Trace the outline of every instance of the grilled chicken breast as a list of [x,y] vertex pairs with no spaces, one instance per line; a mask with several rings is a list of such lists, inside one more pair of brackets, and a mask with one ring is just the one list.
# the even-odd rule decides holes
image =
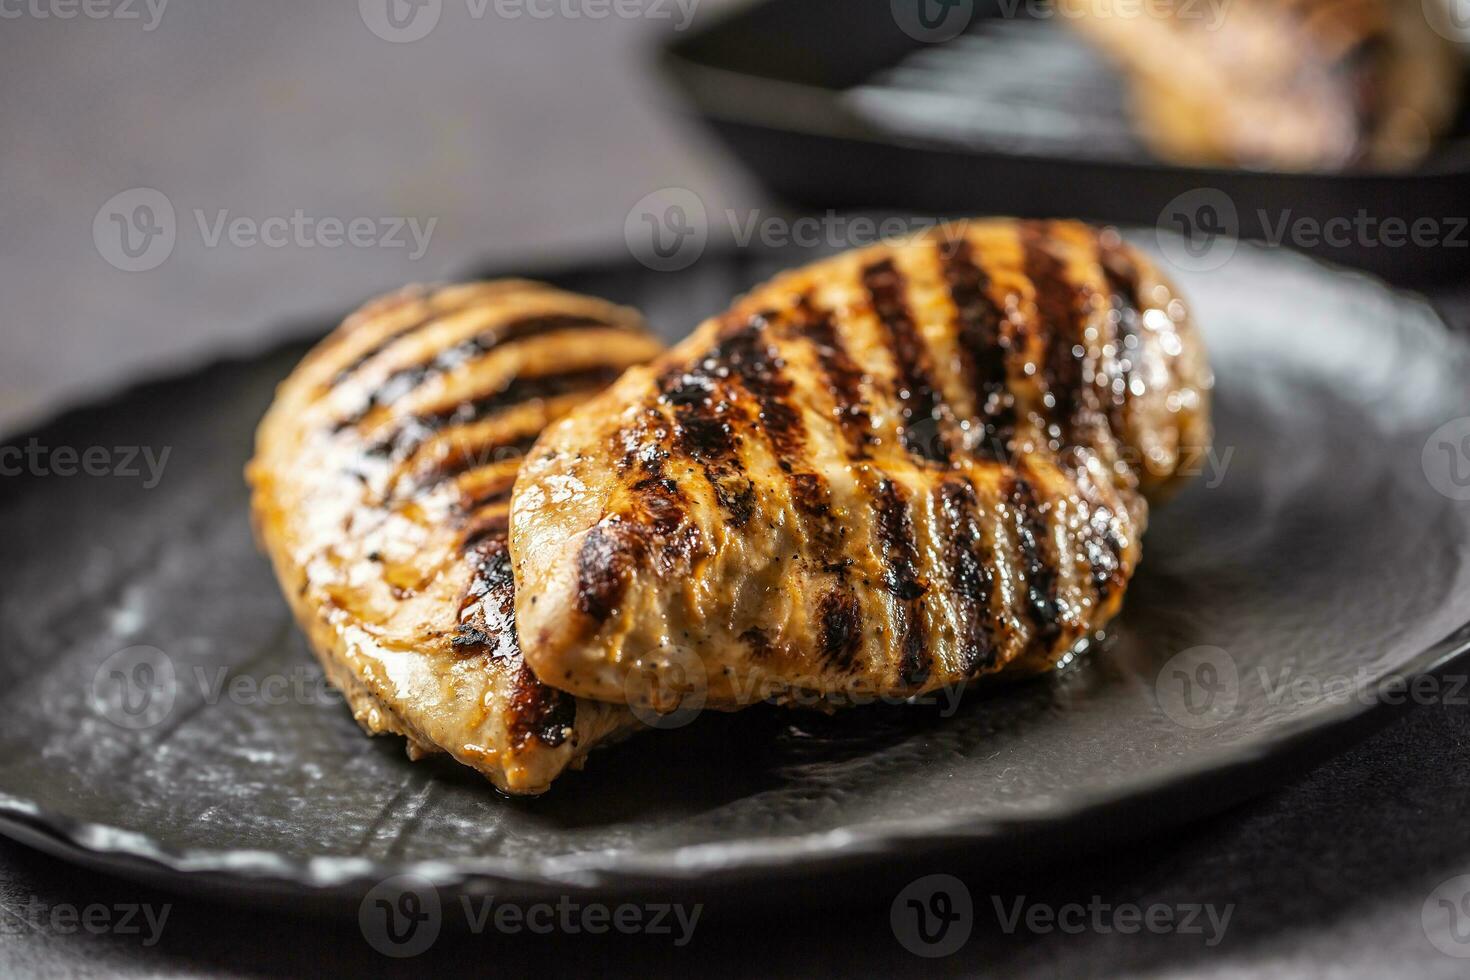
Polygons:
[[525,659],[543,682],[582,696],[667,710],[690,702],[726,709],[765,699],[841,704],[878,696],[909,696],[992,672],[1045,670],[1116,614],[1139,557],[1149,495],[1165,493],[1180,477],[1188,451],[1207,444],[1209,369],[1184,306],[1148,259],[1114,235],[1079,224],[990,220],[947,225],[920,239],[848,253],[784,275],[750,293],[653,364],[638,368],[546,431],[517,479],[511,510],[510,547],[518,587],[515,610]]
[[256,533],[272,559],[282,587],[330,680],[345,693],[358,722],[369,732],[406,735],[410,757],[445,751],[511,793],[541,793],[565,767],[579,765],[592,745],[635,726],[626,708],[582,701],[540,684],[520,657],[505,529],[510,491],[524,452],[543,429],[635,364],[650,359],[661,349],[632,311],[528,282],[506,281],[432,289],[412,287],[369,303],[312,351],[283,385],[258,431],[256,456],[248,468]]
[[1358,163],[1385,169],[1412,167],[1453,120],[1461,93],[1462,55],[1429,25],[1421,0],[1237,0],[1124,7],[1096,0],[1063,0],[1066,22],[1081,31],[1122,67],[1127,77],[1142,135],[1163,158],[1194,165],[1239,165],[1292,170],[1331,170]]

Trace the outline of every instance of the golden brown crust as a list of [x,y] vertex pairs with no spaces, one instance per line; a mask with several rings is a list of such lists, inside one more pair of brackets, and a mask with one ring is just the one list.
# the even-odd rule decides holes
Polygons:
[[626,709],[577,700],[539,684],[518,653],[505,539],[509,492],[522,455],[543,427],[582,402],[632,364],[650,359],[661,349],[632,311],[530,282],[505,281],[436,288],[410,287],[368,303],[308,354],[280,389],[257,434],[257,455],[248,468],[255,528],[295,613],[332,683],[344,691],[359,723],[370,733],[402,733],[414,758],[441,751],[480,771],[507,793],[541,793],[566,766],[578,766],[593,745],[635,727]]
[[688,697],[727,709],[762,699],[819,696],[830,702],[912,695],[988,673],[1044,669],[1114,616],[1137,561],[1149,496],[1177,483],[1187,451],[1208,443],[1208,368],[1184,306],[1148,260],[1115,236],[1077,223],[990,220],[951,224],[920,240],[852,252],[787,274],[753,291],[655,363],[631,370],[613,387],[547,430],[517,480],[512,503],[510,547],[519,588],[516,609],[526,660],[546,683],[584,696],[669,710]]

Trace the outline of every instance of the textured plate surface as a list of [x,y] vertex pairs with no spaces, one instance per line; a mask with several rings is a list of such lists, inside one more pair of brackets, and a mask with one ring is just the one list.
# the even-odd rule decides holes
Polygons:
[[[651,733],[600,753],[541,800],[511,801],[448,762],[408,763],[400,739],[365,739],[320,677],[249,534],[242,472],[255,423],[302,346],[139,387],[8,442],[38,460],[0,484],[0,829],[100,867],[242,891],[310,890],[343,897],[407,864],[445,887],[495,887],[505,897],[588,889],[616,891],[799,877],[952,847],[1014,860],[1059,846],[1094,847],[1224,807],[1345,741],[1375,713],[1373,693],[1385,680],[1441,669],[1470,643],[1470,504],[1463,429],[1430,435],[1470,411],[1470,350],[1424,305],[1366,279],[1243,245],[1220,270],[1177,277],[1206,332],[1218,377],[1216,452],[1184,495],[1154,515],[1142,567],[1108,647],[1054,677],[922,706],[871,706],[833,718],[761,708],[733,716],[707,714],[682,730]],[[811,259],[809,254],[710,256],[684,273],[658,274],[632,264],[572,270],[547,278],[642,307],[671,338],[777,267]],[[136,476],[39,475],[58,447],[105,447],[116,465],[130,446],[168,455],[154,487],[141,452]]]

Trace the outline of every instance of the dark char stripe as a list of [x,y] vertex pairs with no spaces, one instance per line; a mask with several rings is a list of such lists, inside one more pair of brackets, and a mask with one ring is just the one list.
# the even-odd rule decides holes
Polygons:
[[1119,242],[1099,238],[1099,260],[1108,285],[1114,326],[1114,340],[1115,354],[1112,365],[1102,375],[1108,382],[1106,397],[1109,420],[1114,435],[1121,438],[1126,407],[1131,396],[1130,387],[1141,338],[1142,311],[1147,305],[1140,297],[1139,271],[1134,260]]
[[376,440],[367,452],[376,455],[404,456],[418,448],[433,433],[449,425],[466,425],[483,419],[498,411],[524,402],[580,392],[591,392],[603,388],[622,373],[622,369],[610,364],[591,368],[543,376],[519,375],[498,391],[465,401],[444,411],[407,417],[398,422],[388,434]]
[[1017,523],[1015,529],[1021,555],[1022,569],[1026,579],[1025,612],[1036,628],[1036,641],[1048,645],[1059,632],[1059,611],[1057,591],[1057,571],[1051,559],[1046,522],[1040,511],[1034,487],[1020,471],[1009,480],[1008,498]]
[[819,631],[819,646],[824,663],[833,669],[844,670],[851,667],[861,644],[861,613],[857,598],[850,590],[844,588],[827,591],[818,602]]
[[897,370],[897,397],[903,422],[901,438],[906,449],[914,456],[931,461],[947,462],[950,454],[939,429],[944,406],[925,365],[926,349],[905,302],[905,281],[891,259],[885,259],[862,269],[862,280],[876,314],[885,327]]
[[599,624],[608,619],[621,603],[642,550],[642,541],[629,524],[616,520],[606,520],[587,532],[578,551],[576,604],[579,612]]
[[341,384],[365,364],[402,338],[426,327],[448,314],[457,310],[449,311],[430,311],[423,316],[391,332],[354,359],[333,377],[330,386],[335,387]]
[[977,519],[978,505],[973,486],[966,480],[947,480],[935,490],[938,513],[943,524],[943,538],[951,588],[959,619],[958,643],[961,670],[967,677],[994,665],[996,657],[995,624],[991,603],[994,583],[992,566],[986,559],[983,535]]
[[649,552],[662,572],[667,572],[690,557],[699,545],[700,536],[697,528],[687,523],[688,502],[676,479],[668,474],[669,447],[672,437],[671,427],[658,409],[647,410],[636,424],[620,432],[615,441],[625,450],[618,462],[619,478],[629,487],[632,504],[632,519],[628,527],[647,542]]
[[522,659],[516,628],[514,610],[514,583],[508,549],[503,535],[479,541],[471,555],[474,569],[468,589],[461,605],[460,622],[452,644],[462,655],[485,654],[507,663],[515,672],[507,719],[510,747],[520,750],[533,738],[550,748],[561,746],[572,732],[576,716],[576,702],[572,696],[541,684]]
[[495,540],[503,540],[508,536],[509,517],[508,508],[501,507],[494,511],[478,513],[466,526],[461,536],[461,551],[468,551]]
[[831,312],[814,308],[805,297],[802,304],[803,332],[811,344],[822,370],[824,383],[834,400],[837,423],[848,441],[853,458],[861,460],[867,458],[867,449],[876,441],[870,415],[865,406],[862,388],[864,373],[847,351],[836,331]]
[[898,601],[895,605],[894,627],[900,650],[899,682],[918,687],[928,676],[931,669],[927,635],[923,617],[923,598],[929,586],[919,577],[918,566],[919,559],[911,516],[901,488],[884,477],[871,487],[877,509],[877,524],[885,569],[885,585]]
[[807,467],[807,432],[799,410],[792,404],[794,386],[784,373],[785,364],[776,353],[766,333],[776,314],[756,316],[723,336],[719,349],[731,374],[755,401],[758,408],[757,419],[779,468],[785,475],[790,494],[797,509],[804,517],[807,530],[817,547],[816,560],[825,567],[835,565],[844,529],[834,522],[831,512],[830,490],[825,479]]
[[1064,263],[1048,250],[1043,243],[1045,232],[1026,225],[1022,234],[1025,273],[1034,287],[1038,321],[1036,325],[1043,347],[1041,377],[1052,400],[1051,421],[1056,425],[1061,446],[1075,445],[1075,431],[1080,407],[1085,352],[1080,358],[1073,349],[1083,344],[1078,322],[1077,291],[1067,278]]
[[476,469],[508,461],[518,461],[524,459],[541,433],[537,431],[513,437],[508,441],[498,440],[475,443],[457,443],[441,458],[415,472],[411,479],[414,490],[420,492],[429,490],[444,482]]
[[659,379],[661,401],[671,409],[675,419],[674,448],[696,461],[704,472],[718,501],[733,526],[740,527],[747,523],[755,510],[756,488],[744,473],[738,457],[740,405],[726,394],[720,375],[728,370],[728,353],[717,345],[706,357],[688,371],[673,369]]
[[1016,423],[1014,404],[1009,388],[1007,357],[1010,345],[1003,328],[1006,316],[989,294],[990,279],[974,256],[971,242],[963,237],[940,242],[940,257],[949,291],[957,312],[960,360],[968,386],[975,395],[978,416],[983,427],[983,434],[977,455],[984,459],[1003,460],[1011,456]]
[[600,318],[562,314],[548,314],[522,318],[498,325],[440,351],[425,361],[401,368],[389,374],[368,397],[361,407],[336,424],[339,429],[356,425],[375,408],[393,404],[431,380],[441,376],[468,362],[514,342],[563,330],[600,328],[605,329],[613,326]]
[[[846,583],[848,561],[842,547],[847,529],[834,519],[831,508],[831,490],[825,479],[805,465],[807,458],[807,433],[800,412],[792,405],[793,385],[784,372],[785,364],[776,353],[766,332],[777,314],[763,314],[742,323],[725,335],[720,346],[731,374],[758,404],[758,421],[768,441],[811,544],[809,557],[816,567],[836,577],[837,586],[820,599],[818,613],[822,624],[819,642],[826,663],[837,669],[850,668],[861,636],[861,608],[856,595]],[[795,321],[787,323],[801,333],[812,310],[809,297],[802,297]]]

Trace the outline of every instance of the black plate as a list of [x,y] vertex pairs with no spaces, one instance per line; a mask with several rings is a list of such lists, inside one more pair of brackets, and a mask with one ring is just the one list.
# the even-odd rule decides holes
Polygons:
[[[1343,745],[1385,713],[1370,707],[1384,682],[1440,670],[1470,647],[1470,510],[1460,428],[1429,434],[1466,412],[1470,351],[1422,302],[1299,257],[1242,246],[1219,270],[1178,276],[1208,334],[1218,375],[1219,461],[1153,521],[1142,567],[1109,647],[1039,682],[968,692],[949,719],[943,706],[873,706],[831,718],[761,707],[738,715],[707,714],[683,730],[647,734],[601,753],[539,800],[508,800],[451,762],[409,764],[398,739],[365,739],[337,700],[320,696],[317,671],[250,536],[241,474],[257,419],[304,344],[156,382],[72,412],[8,445],[44,449],[139,446],[171,451],[156,487],[144,477],[25,475],[0,479],[0,830],[92,866],[227,893],[340,901],[407,867],[447,890],[489,888],[506,900],[575,892],[724,891],[770,900],[820,888],[830,872],[895,873],[919,857],[958,852],[993,866],[1055,857],[1154,832],[1229,805]],[[565,285],[641,304],[672,337],[758,279],[809,254],[712,255],[680,274],[653,273],[627,262],[552,275]],[[116,654],[141,645],[164,651],[176,684],[147,707],[112,671],[139,663]],[[1184,703],[1186,680],[1215,698]]]
[[[1148,155],[1131,134],[1119,79],[1059,19],[1032,16],[1056,7],[1019,0],[873,0],[767,0],[706,24],[673,42],[664,53],[664,65],[698,111],[737,156],[776,193],[802,209],[898,208],[940,215],[991,213],[1038,217],[1069,216],[1191,233],[1202,227],[1245,238],[1279,242],[1405,282],[1440,280],[1470,268],[1470,116],[1470,98],[1450,133],[1420,166],[1408,172],[1289,173],[1167,165]],[[1435,231],[1403,240],[1388,218],[1410,230],[1416,220],[1432,220]],[[933,33],[917,19],[920,4],[935,17]]]

